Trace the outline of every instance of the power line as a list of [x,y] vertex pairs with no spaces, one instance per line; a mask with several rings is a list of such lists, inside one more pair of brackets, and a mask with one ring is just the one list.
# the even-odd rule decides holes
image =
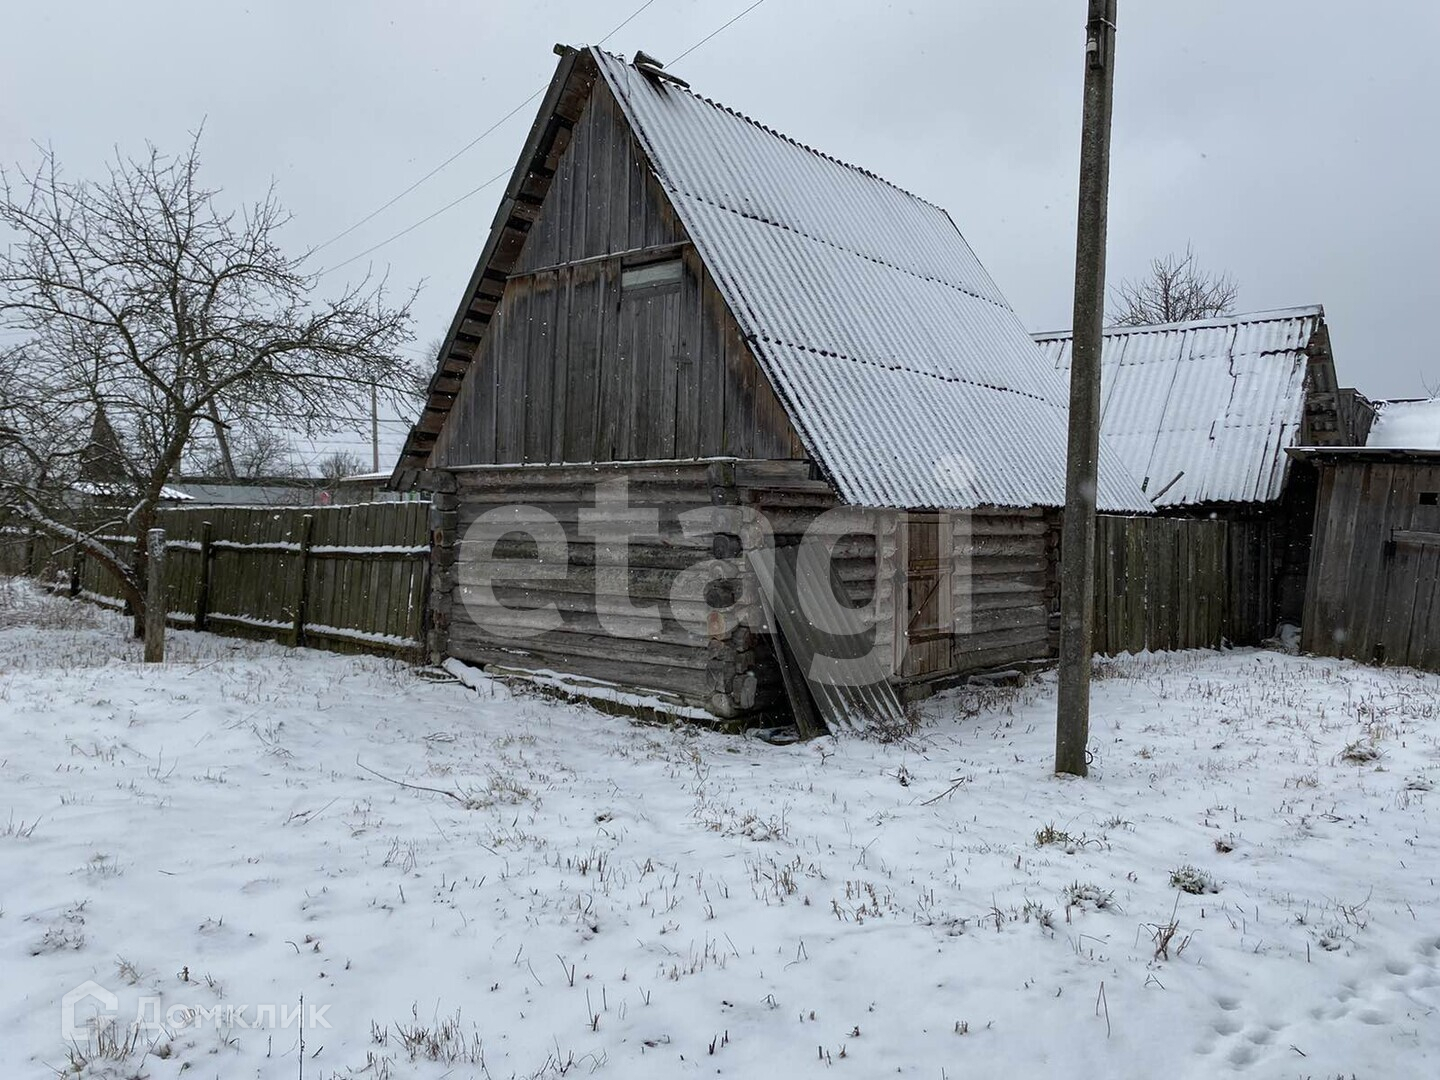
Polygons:
[[402,191],[342,231],[311,250],[312,255],[350,234],[408,195],[444,169],[517,114],[546,89],[542,86],[475,138]]
[[481,184],[396,233],[351,257],[318,272],[316,277],[323,277],[339,269],[351,264],[411,232],[472,197],[511,173],[514,167],[508,167]]
[[[353,232],[421,186],[470,150],[526,107],[544,92],[548,83],[540,86],[526,98],[489,127],[420,178],[378,207],[343,230],[311,250],[312,255],[320,251]],[[657,1],[647,0],[643,4],[608,32],[598,43],[602,45]]]
[[711,33],[668,62],[673,64],[683,59],[763,4],[766,0],[755,0],[752,4]]
[[603,45],[612,37],[652,5],[656,0],[646,0],[648,1],[614,27],[603,37],[599,40],[598,45]]
[[[471,198],[512,172],[514,167],[510,167],[497,174],[476,187],[396,233],[353,256],[334,265],[319,271],[316,276],[322,277],[353,263],[404,236],[430,221]],[[716,29],[689,47],[676,57],[677,61],[689,55],[707,43],[763,4],[766,0],[755,0],[750,5]],[[620,24],[605,37],[611,36],[648,7],[655,0],[648,0],[645,4]],[[545,88],[543,87],[534,94],[490,129],[492,130],[511,116],[541,93]],[[468,146],[449,159],[429,175],[433,174],[464,152]],[[423,179],[396,198],[402,197],[420,183],[424,183]],[[391,200],[386,206],[392,205],[395,200]],[[598,44],[603,44],[606,39],[602,39]],[[319,251],[319,247],[313,250]],[[363,221],[356,225],[363,224]],[[474,145],[474,141],[470,145]]]

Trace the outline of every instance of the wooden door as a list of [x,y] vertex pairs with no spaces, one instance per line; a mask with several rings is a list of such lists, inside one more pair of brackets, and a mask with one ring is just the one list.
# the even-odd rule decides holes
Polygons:
[[1385,554],[1384,591],[1382,613],[1372,660],[1376,662],[1406,665],[1429,670],[1440,670],[1440,532],[1395,529]]
[[904,604],[897,606],[897,643],[902,650],[897,667],[900,674],[907,677],[939,674],[954,668],[953,645],[952,549],[950,523],[947,516],[927,513],[909,513],[903,522],[905,569]]
[[666,460],[676,457],[678,400],[682,368],[687,375],[692,368],[684,363],[680,343],[681,260],[673,259],[623,269],[616,324],[618,361],[615,376],[613,402],[614,415],[602,415],[601,424],[614,426],[609,445],[614,460]]

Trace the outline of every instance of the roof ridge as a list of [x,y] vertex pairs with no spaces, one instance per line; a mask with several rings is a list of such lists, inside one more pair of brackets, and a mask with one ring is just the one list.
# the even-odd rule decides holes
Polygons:
[[[1108,325],[1104,329],[1104,335],[1115,336],[1168,331],[1179,329],[1199,329],[1295,319],[1312,316],[1324,317],[1323,305],[1316,304],[1284,308],[1271,309],[1191,320],[1130,326],[1121,324]],[[1052,341],[1074,337],[1072,329],[1031,332],[1031,338],[1037,341]]]
[[[667,90],[680,91],[711,107],[728,114],[817,157],[881,183],[901,194],[943,214],[947,212],[943,207],[861,166],[846,161],[799,140],[687,86],[667,83]],[[624,56],[595,45],[583,47],[626,66],[634,66]]]

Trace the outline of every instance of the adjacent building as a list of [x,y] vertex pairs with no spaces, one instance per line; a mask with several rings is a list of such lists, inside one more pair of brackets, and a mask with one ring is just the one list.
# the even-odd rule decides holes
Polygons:
[[1292,455],[1319,471],[1314,557],[1304,611],[1302,646],[1306,651],[1374,663],[1393,663],[1440,671],[1440,400],[1378,402],[1374,424],[1363,446],[1295,450]]
[[[1253,644],[1274,634],[1280,623],[1301,623],[1318,485],[1314,469],[1286,453],[1293,447],[1353,445],[1364,439],[1369,420],[1363,397],[1338,385],[1324,309],[1317,305],[1164,325],[1111,327],[1105,330],[1102,358],[1102,434],[1160,514],[1219,519],[1230,523],[1228,557],[1232,562],[1232,640]],[[1036,335],[1036,340],[1059,374],[1069,374],[1071,336],[1066,332]],[[1269,589],[1255,589],[1256,582],[1269,582]]]

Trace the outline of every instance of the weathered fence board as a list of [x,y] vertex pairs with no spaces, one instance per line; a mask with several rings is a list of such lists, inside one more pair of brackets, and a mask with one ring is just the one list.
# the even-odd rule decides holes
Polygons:
[[[282,641],[330,647],[357,647],[412,655],[422,649],[429,568],[428,502],[406,502],[313,508],[208,507],[161,510],[158,524],[167,534],[166,587],[168,618],[173,623],[218,631],[272,636]],[[73,546],[13,524],[0,535],[0,572],[40,577],[53,587],[71,589],[93,600],[119,607],[121,594],[111,576],[94,560],[82,556],[76,565]],[[112,525],[101,535],[127,561],[135,542]]]
[[1096,553],[1095,652],[1105,655],[1138,651],[1219,647],[1223,642],[1255,644],[1274,630],[1270,623],[1273,595],[1269,525],[1263,521],[1100,515],[1097,525]]

